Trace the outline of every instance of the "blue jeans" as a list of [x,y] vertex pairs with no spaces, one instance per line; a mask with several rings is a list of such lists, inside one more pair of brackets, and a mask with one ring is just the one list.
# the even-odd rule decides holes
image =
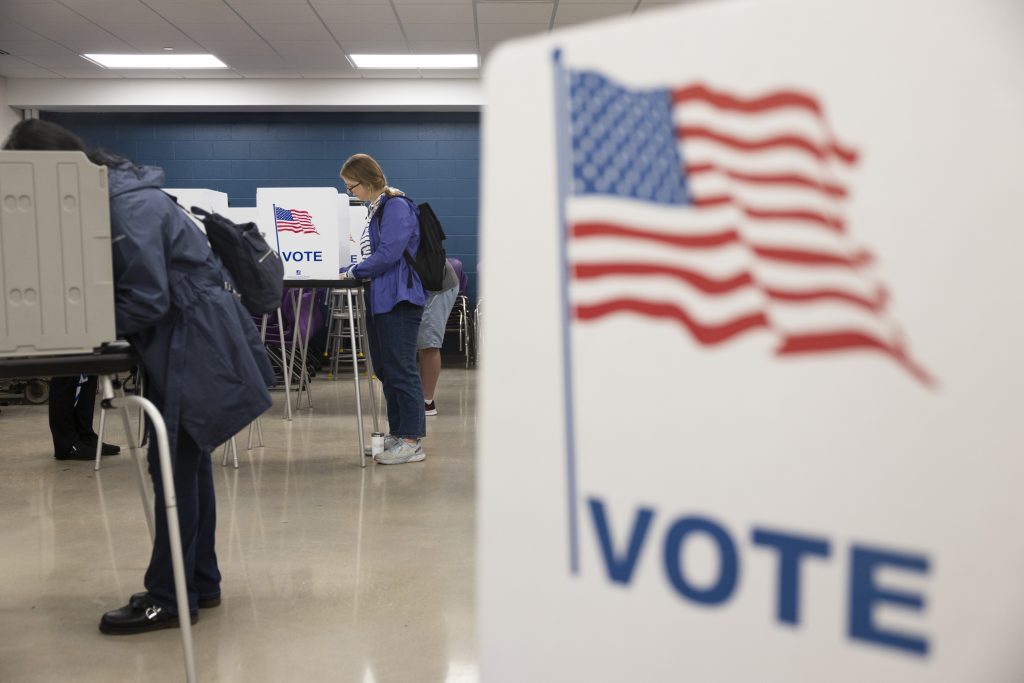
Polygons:
[[404,301],[398,303],[391,311],[381,314],[367,313],[367,328],[370,354],[375,374],[382,383],[391,434],[397,437],[420,438],[426,435],[423,391],[420,375],[416,363],[416,341],[424,308]]
[[[210,454],[201,450],[183,429],[177,435],[177,451],[174,455],[174,481],[184,560],[184,565],[190,611],[196,613],[198,599],[218,597],[220,593],[220,574],[215,551],[216,508]],[[177,614],[177,607],[162,481],[155,435],[150,432],[148,457],[150,474],[153,481],[155,497],[155,537],[150,563],[145,575],[144,585],[151,598],[171,614]]]

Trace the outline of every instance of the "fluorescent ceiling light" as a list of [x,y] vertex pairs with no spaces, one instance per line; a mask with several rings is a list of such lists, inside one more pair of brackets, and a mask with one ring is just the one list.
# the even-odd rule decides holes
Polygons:
[[227,65],[211,54],[164,54],[84,54],[83,57],[103,67],[113,69],[194,69],[227,68]]
[[478,56],[474,54],[354,54],[349,56],[358,69],[382,69],[386,68],[397,69],[466,69],[477,68],[479,64]]

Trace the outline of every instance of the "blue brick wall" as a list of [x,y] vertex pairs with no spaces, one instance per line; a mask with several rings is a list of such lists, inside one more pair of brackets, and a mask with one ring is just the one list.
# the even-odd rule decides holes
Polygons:
[[292,186],[332,186],[342,189],[338,173],[342,162],[353,153],[368,153],[381,162],[390,184],[401,189],[419,202],[429,201],[445,227],[447,253],[462,260],[469,278],[469,297],[475,302],[477,290],[480,122],[478,113],[57,113],[46,113],[43,117],[61,124],[81,135],[90,145],[103,147],[142,163],[164,167],[169,187],[201,187],[228,193],[231,206],[255,206],[257,187]]

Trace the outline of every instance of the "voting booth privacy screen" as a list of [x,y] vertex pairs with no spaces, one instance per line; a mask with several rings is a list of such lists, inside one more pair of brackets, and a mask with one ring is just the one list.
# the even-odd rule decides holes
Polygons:
[[92,352],[97,346],[115,339],[114,301],[107,179],[107,168],[94,165],[81,152],[44,152],[4,151],[0,153],[0,343],[0,355],[22,356]]
[[1024,244],[1018,186],[1024,174],[1024,7],[1017,1],[739,0],[654,11],[507,44],[491,54],[485,76],[482,258],[488,359],[482,370],[479,499],[479,606],[483,681],[1024,681],[1023,457],[1024,299],[1020,265]]
[[271,246],[276,249],[284,263],[286,280],[337,279],[339,271],[339,203],[337,190],[328,187],[318,188],[257,188],[258,225]]

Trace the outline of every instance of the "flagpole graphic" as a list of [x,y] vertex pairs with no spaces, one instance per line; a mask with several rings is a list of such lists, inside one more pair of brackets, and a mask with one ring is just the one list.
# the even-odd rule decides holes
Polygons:
[[552,55],[553,63],[557,173],[559,223],[561,234],[559,239],[563,335],[563,350],[566,463],[570,564],[570,574],[579,575],[578,516],[575,446],[575,433],[571,349],[571,313],[568,287],[570,274],[568,251],[570,233],[566,210],[566,203],[570,190],[570,173],[569,162],[571,153],[569,132],[569,104],[567,98],[568,81],[561,60],[561,49],[555,49]]

